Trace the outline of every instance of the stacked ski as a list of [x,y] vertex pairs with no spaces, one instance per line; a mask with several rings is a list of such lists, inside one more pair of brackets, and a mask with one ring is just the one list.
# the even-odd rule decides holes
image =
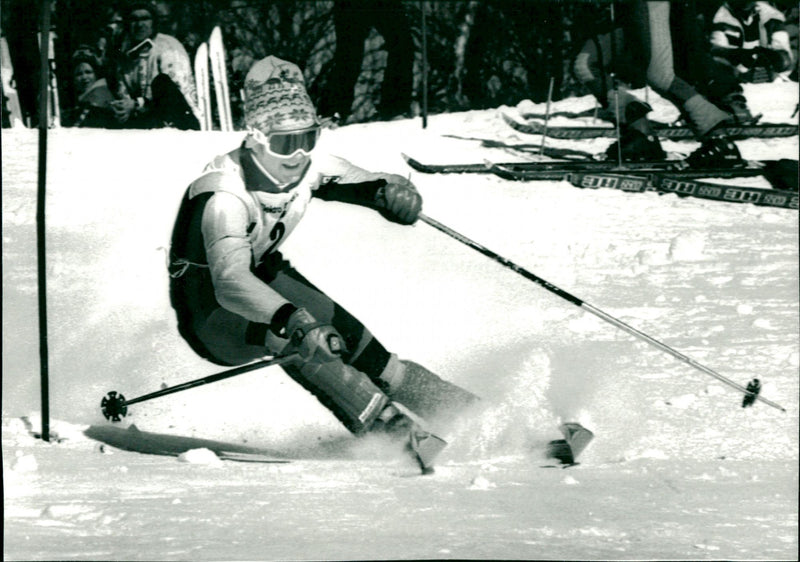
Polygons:
[[[517,131],[527,134],[545,135],[550,138],[575,140],[582,139],[590,139],[602,137],[612,138],[616,136],[615,128],[610,125],[606,126],[582,126],[568,127],[548,125],[546,129],[544,123],[536,121],[521,122],[503,113],[502,116],[505,122]],[[735,140],[754,138],[788,137],[798,135],[798,124],[779,124],[757,123],[750,125],[732,125],[725,127],[725,135],[729,138]],[[662,123],[655,123],[655,131],[660,138],[674,140],[694,140],[694,133],[690,127],[683,125],[673,125]]]
[[208,43],[202,43],[197,49],[195,57],[194,66],[198,104],[200,111],[200,120],[201,130],[206,131],[213,129],[212,122],[212,116],[210,94],[209,63]]
[[213,29],[208,42],[201,44],[196,51],[194,63],[194,70],[200,117],[201,130],[208,131],[214,129],[211,92],[211,82],[213,81],[219,127],[220,131],[233,131],[233,124],[230,101],[225,53],[220,29],[218,26]]
[[2,90],[3,126],[7,125],[12,128],[21,128],[25,127],[19,99],[14,80],[14,73],[13,66],[7,41],[3,36],[0,40],[0,63],[2,71]]
[[220,27],[218,26],[213,29],[209,39],[208,48],[209,57],[211,62],[211,72],[213,79],[220,125],[220,131],[233,131],[230,98],[228,84],[225,53]]
[[[594,189],[607,188],[639,193],[645,192],[674,193],[680,196],[774,207],[796,209],[799,205],[797,190],[751,187],[712,183],[697,178],[734,178],[763,176],[778,186],[781,180],[775,172],[787,161],[752,161],[741,167],[733,168],[689,168],[682,160],[628,163],[621,166],[614,162],[593,160],[585,161],[514,162],[505,163],[426,164],[407,156],[403,155],[409,165],[416,170],[427,173],[492,173],[504,179],[514,181],[566,181],[577,187]],[[788,168],[797,170],[797,163],[788,162]]]

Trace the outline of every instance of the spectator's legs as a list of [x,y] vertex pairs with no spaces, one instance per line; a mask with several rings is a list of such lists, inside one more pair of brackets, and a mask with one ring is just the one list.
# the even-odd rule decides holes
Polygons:
[[354,88],[361,70],[364,51],[364,43],[369,30],[369,25],[362,10],[335,2],[333,9],[333,16],[336,33],[336,46],[332,71],[318,108],[322,115],[333,115],[337,111],[344,120],[350,113],[354,99]]
[[638,0],[635,4],[635,14],[642,37],[641,47],[649,52],[647,72],[648,83],[660,94],[668,99],[681,109],[695,129],[697,134],[702,137],[723,122],[730,120],[730,115],[721,110],[698,93],[696,89],[683,79],[675,74],[672,39],[670,29],[670,2],[663,0],[654,1]]
[[753,121],[734,67],[729,64],[725,64],[712,57],[708,40],[699,22],[693,2],[680,2],[672,5],[670,16],[675,68],[678,75],[684,78],[696,87],[698,91],[719,108],[730,113],[740,124],[749,123]]
[[385,9],[375,19],[375,27],[384,39],[384,47],[387,52],[387,60],[381,90],[381,99],[378,109],[379,115],[384,118],[390,118],[408,112],[410,107],[413,79],[414,47],[409,24],[406,15],[403,11],[402,4],[398,3],[397,8]]

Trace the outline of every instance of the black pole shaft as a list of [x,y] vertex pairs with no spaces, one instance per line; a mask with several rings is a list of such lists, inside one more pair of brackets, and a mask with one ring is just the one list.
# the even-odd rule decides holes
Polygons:
[[270,366],[284,363],[298,357],[295,354],[290,355],[261,360],[215,374],[160,390],[125,401],[127,405],[143,402],[152,399],[218,381],[236,376],[245,373]]
[[51,0],[42,0],[40,55],[40,87],[38,117],[39,132],[37,208],[36,218],[38,275],[38,303],[40,359],[41,403],[41,434],[44,441],[50,441],[49,404],[49,355],[48,348],[47,315],[45,220],[46,179],[47,165],[47,138],[49,122],[48,102],[49,98],[49,60],[50,6]]
[[[667,353],[687,364],[707,374],[747,395],[752,394],[746,388],[707,367],[700,364],[667,345],[655,339],[569,293],[474,241],[431,218],[420,213],[419,219],[424,222],[510,269],[551,292],[590,313]],[[785,408],[758,395],[757,399],[770,406],[786,412]]]
[[422,37],[421,41],[422,55],[422,126],[424,130],[427,126],[428,108],[428,72],[427,49],[427,28],[426,1],[420,2],[422,23],[421,24]]

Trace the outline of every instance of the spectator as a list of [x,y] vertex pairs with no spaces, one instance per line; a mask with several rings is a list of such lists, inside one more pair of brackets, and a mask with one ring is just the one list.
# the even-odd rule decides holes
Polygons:
[[625,43],[621,45],[607,37],[605,42],[611,45],[604,48],[600,41],[589,41],[575,61],[575,72],[581,81],[587,84],[603,106],[614,112],[619,104],[619,119],[622,126],[621,142],[612,144],[607,153],[609,158],[617,158],[620,153],[623,160],[661,160],[665,155],[646,115],[653,109],[631,94],[623,84],[613,84],[605,78],[604,70],[597,72],[596,66],[604,69],[612,52],[620,53],[616,66],[625,61],[630,68],[628,74],[634,82],[644,80],[658,93],[676,105],[694,130],[701,147],[686,159],[694,166],[717,165],[737,165],[742,162],[736,145],[725,138],[722,126],[738,117],[739,121],[752,120],[739,86],[730,74],[715,72],[708,56],[708,49],[700,48],[703,39],[692,1],[671,2],[667,1],[629,0],[620,4],[619,24]]
[[200,130],[197,96],[192,70],[192,64],[186,51],[179,41],[171,36],[157,32],[155,24],[157,13],[151,2],[132,2],[122,14],[127,27],[121,46],[113,62],[115,83],[112,89],[117,99],[111,103],[117,121],[121,126],[129,128],[147,128],[170,127]]
[[110,103],[114,98],[108,87],[106,79],[102,75],[102,67],[96,55],[89,46],[80,46],[72,56],[72,79],[76,102],[75,107],[67,113],[66,125],[76,127],[116,128],[117,124]]
[[333,62],[333,67],[319,104],[319,112],[328,117],[337,113],[343,121],[350,115],[354,99],[354,89],[361,70],[366,40],[370,30],[374,28],[382,35],[387,56],[381,89],[380,101],[376,106],[378,118],[387,120],[410,112],[413,78],[413,60],[414,46],[408,21],[402,3],[392,0],[335,0],[333,7],[333,17],[336,33],[336,47]]
[[792,70],[793,56],[783,14],[767,1],[737,0],[727,0],[717,11],[713,19],[711,37],[711,52],[718,59],[734,67],[742,80],[756,82],[771,81],[776,73],[788,73]]

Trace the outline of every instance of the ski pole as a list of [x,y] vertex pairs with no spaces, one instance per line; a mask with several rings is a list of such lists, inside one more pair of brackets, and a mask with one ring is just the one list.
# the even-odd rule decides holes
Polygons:
[[549,291],[624,331],[669,354],[681,361],[709,375],[748,396],[752,396],[770,406],[786,413],[785,408],[756,394],[732,380],[697,362],[665,344],[657,340],[556,286],[531,272],[424,214],[420,214],[418,218],[432,227],[444,233],[519,274]]
[[547,137],[547,132],[551,108],[551,104],[554,84],[554,77],[551,76],[549,84],[548,96],[547,101],[544,128],[542,135],[540,150],[540,154],[545,154],[545,144]]
[[191,381],[166,388],[128,400],[121,394],[111,390],[101,401],[101,410],[106,419],[116,422],[127,414],[127,406],[170,394],[233,377],[245,373],[270,366],[283,364],[297,357],[299,355],[295,353],[289,355],[281,356],[260,360]]

